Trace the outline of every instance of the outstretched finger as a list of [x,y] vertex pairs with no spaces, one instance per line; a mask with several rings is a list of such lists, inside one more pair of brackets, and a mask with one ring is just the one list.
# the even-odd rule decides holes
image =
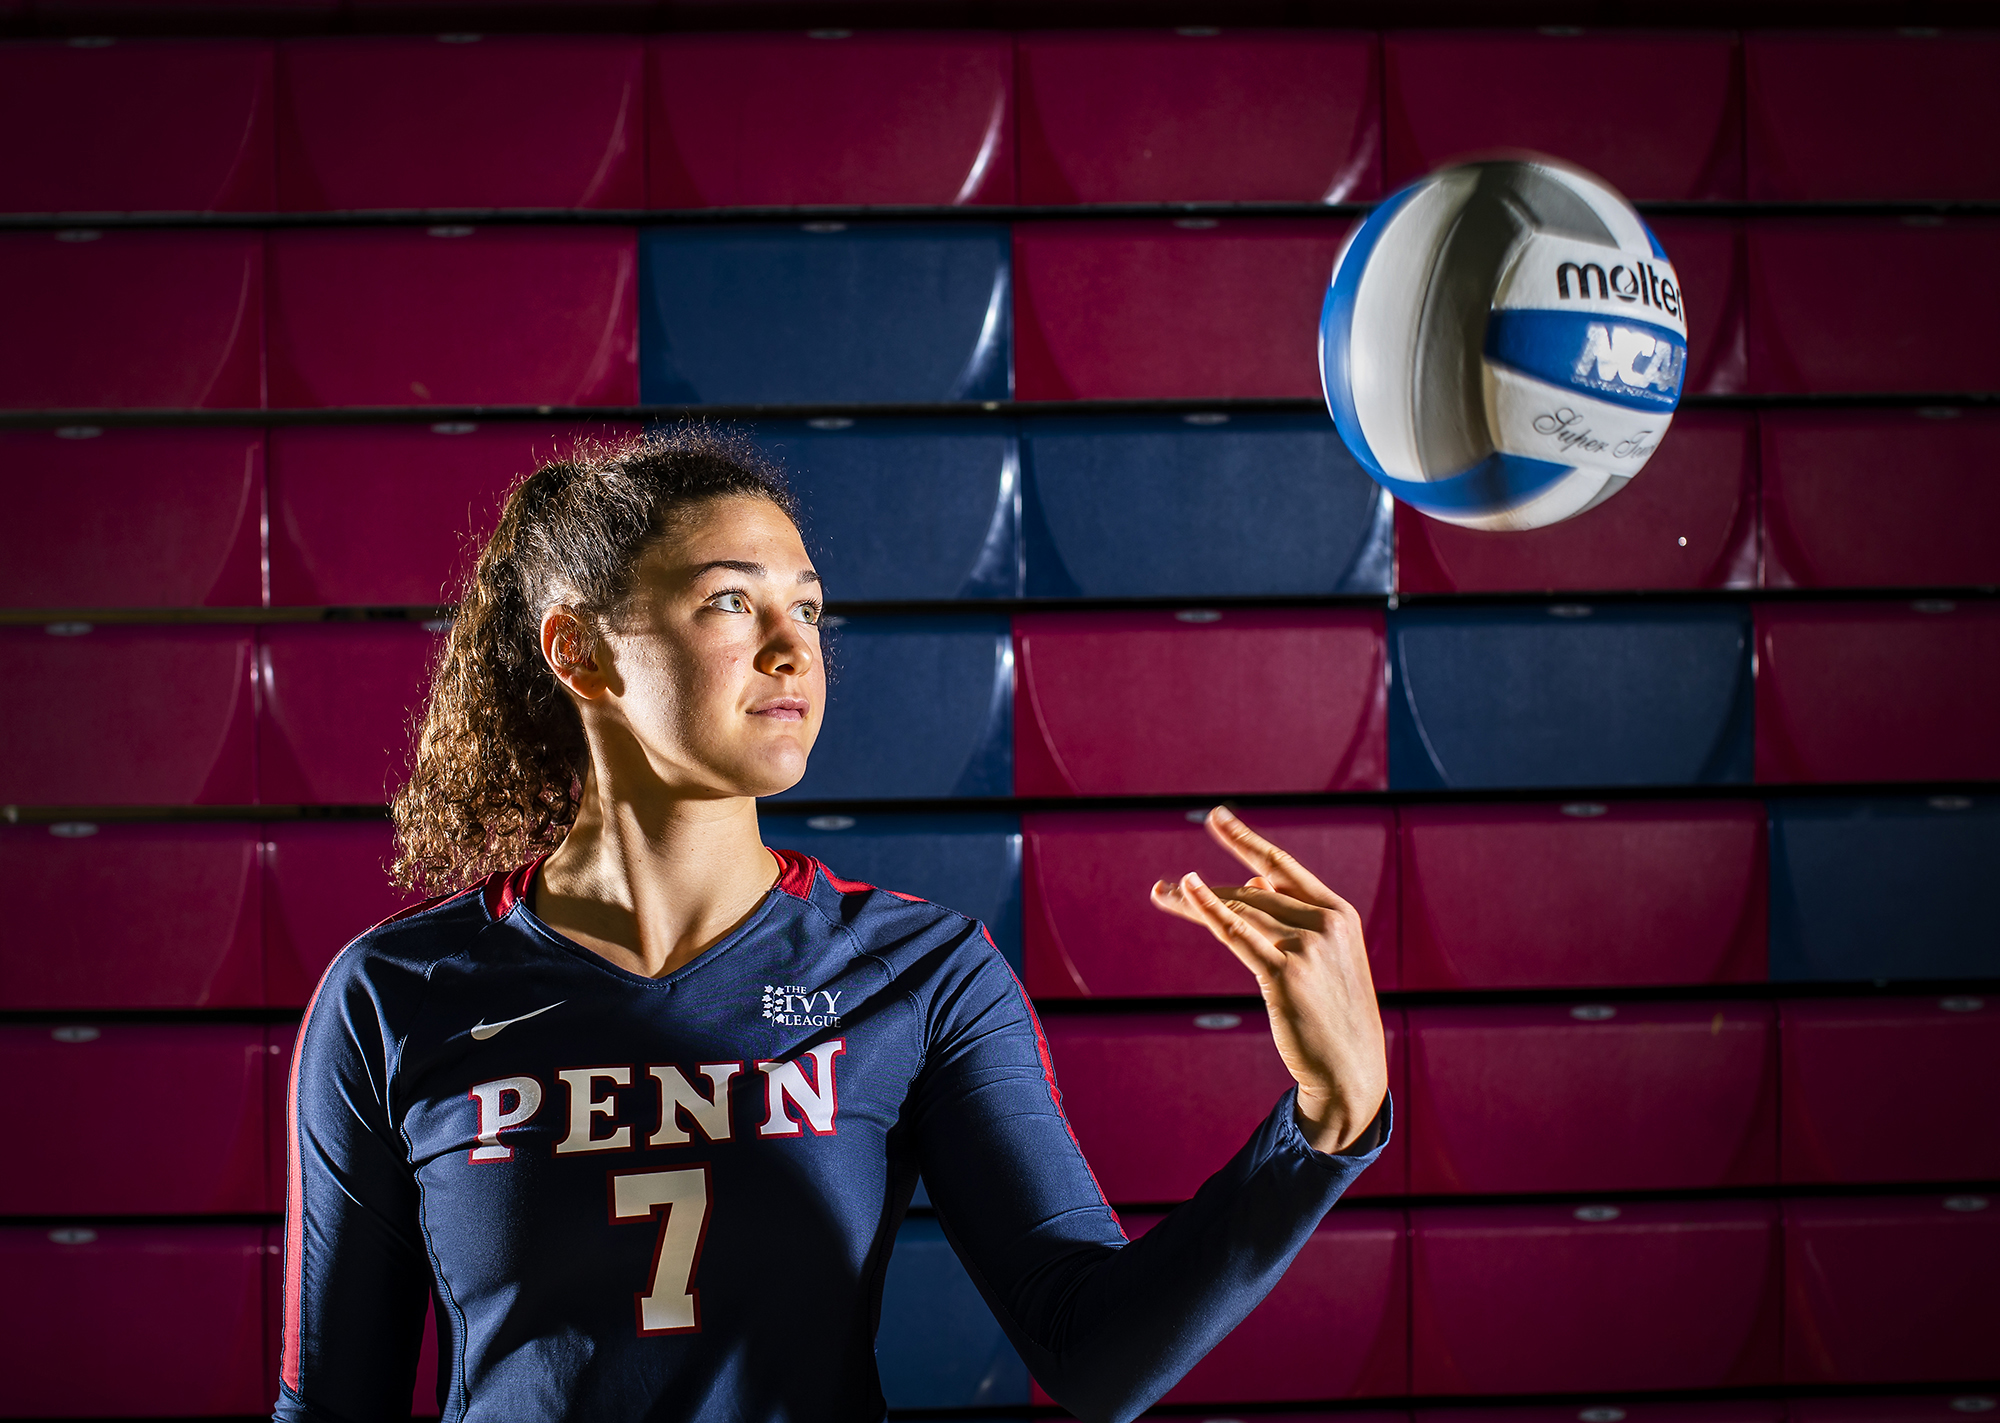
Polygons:
[[[1272,943],[1291,936],[1299,927],[1250,902],[1254,892],[1246,895],[1246,887],[1207,886],[1214,896]],[[1198,905],[1180,881],[1160,881],[1153,887],[1152,898],[1157,907],[1204,927],[1211,927],[1211,914]],[[1306,912],[1324,913],[1304,906]]]
[[1323,927],[1328,908],[1283,893],[1273,888],[1260,876],[1249,883],[1239,886],[1210,886],[1218,897],[1240,909],[1249,908],[1259,912],[1281,928],[1311,930]]
[[1324,907],[1338,907],[1346,903],[1287,852],[1259,835],[1227,808],[1218,805],[1209,814],[1204,823],[1212,837],[1247,867],[1278,890],[1298,899]]
[[1217,896],[1196,873],[1190,872],[1163,894],[1160,887],[1156,887],[1154,900],[1204,925],[1253,971],[1262,972],[1275,960],[1281,960],[1284,954],[1272,942],[1269,936],[1252,922],[1253,910],[1246,914]]

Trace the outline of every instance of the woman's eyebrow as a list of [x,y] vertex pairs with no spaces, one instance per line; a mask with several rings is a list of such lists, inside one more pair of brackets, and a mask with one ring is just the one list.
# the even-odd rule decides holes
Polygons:
[[[754,578],[768,578],[771,571],[764,565],[751,561],[725,559],[712,561],[695,567],[691,572],[690,578],[697,579],[713,571],[722,570],[732,571]],[[800,584],[822,582],[816,570],[808,568],[800,571],[795,581]]]

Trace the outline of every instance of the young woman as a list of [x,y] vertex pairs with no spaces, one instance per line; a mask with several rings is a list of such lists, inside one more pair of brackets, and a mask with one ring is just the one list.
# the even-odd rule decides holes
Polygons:
[[938,905],[841,879],[814,860],[761,845],[755,802],[800,780],[826,705],[820,587],[779,474],[750,446],[692,428],[549,463],[514,491],[467,587],[434,683],[413,779],[396,800],[400,876],[413,885],[458,889],[367,932],[334,961],[305,1013],[292,1085],[280,1420],[360,1420],[403,1415],[412,1387],[426,1297],[435,1291],[446,1419],[690,1419],[879,1422],[885,1412],[872,1355],[883,1270],[920,1172],[956,1249],[1029,1367],[1048,1392],[1084,1420],[1128,1420],[1161,1395],[1265,1295],[1338,1195],[1379,1153],[1390,1131],[1382,1034],[1356,912],[1300,866],[1220,809],[1207,828],[1255,873],[1244,886],[1207,886],[1194,874],[1153,886],[1155,906],[1206,925],[1253,973],[1296,1088],[1192,1200],[1129,1245],[1070,1134],[1034,1009],[981,925]]

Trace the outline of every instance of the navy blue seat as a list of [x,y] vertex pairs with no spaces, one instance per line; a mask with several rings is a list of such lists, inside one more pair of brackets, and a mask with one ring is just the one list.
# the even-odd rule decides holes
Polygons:
[[1024,522],[1029,596],[1146,597],[1387,593],[1391,588],[1392,501],[1353,460],[1332,424],[1321,415],[1194,415],[1099,419],[1065,417],[1031,420],[1023,425]]
[[943,814],[801,815],[766,813],[760,817],[766,844],[807,853],[821,860],[835,875],[926,899],[983,921],[1017,974],[1021,964],[1021,835],[1018,817],[1005,814]]
[[1018,459],[1011,421],[992,419],[851,419],[842,417],[758,424],[757,442],[783,461],[802,502],[806,540],[832,599],[880,601],[1020,596],[1022,591]]
[[823,725],[803,780],[783,796],[794,801],[1008,796],[1012,789],[1012,646],[1009,619],[998,615],[887,616],[828,619],[829,698]]
[[1994,866],[2000,863],[2000,797],[1941,796],[1928,798],[1791,800],[1771,802],[1770,976],[1779,981],[1927,980],[2000,977],[2000,917],[1991,894]]
[[678,227],[643,230],[640,238],[641,394],[648,404],[1002,400],[1012,393],[1010,229],[999,224],[813,224]]
[[890,1409],[1024,1405],[1029,1399],[1029,1375],[934,1218],[911,1217],[901,1225],[884,1284],[876,1354],[884,1394]]
[[1531,607],[1407,608],[1389,613],[1391,676],[1389,731],[1390,783],[1395,789],[1712,784],[1749,782],[1753,756],[1750,617],[1742,607],[1557,604]]

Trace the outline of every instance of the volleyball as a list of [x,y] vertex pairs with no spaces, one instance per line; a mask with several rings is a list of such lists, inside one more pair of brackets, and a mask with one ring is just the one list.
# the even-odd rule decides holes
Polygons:
[[1552,159],[1471,162],[1434,173],[1385,200],[1350,237],[1336,261],[1322,307],[1319,349],[1323,392],[1340,434],[1358,462],[1399,499],[1443,522],[1489,530],[1529,530],[1573,517],[1607,500],[1639,473],[1666,433],[1680,397],[1686,361],[1687,303],[1666,252],[1631,205],[1600,179]]

